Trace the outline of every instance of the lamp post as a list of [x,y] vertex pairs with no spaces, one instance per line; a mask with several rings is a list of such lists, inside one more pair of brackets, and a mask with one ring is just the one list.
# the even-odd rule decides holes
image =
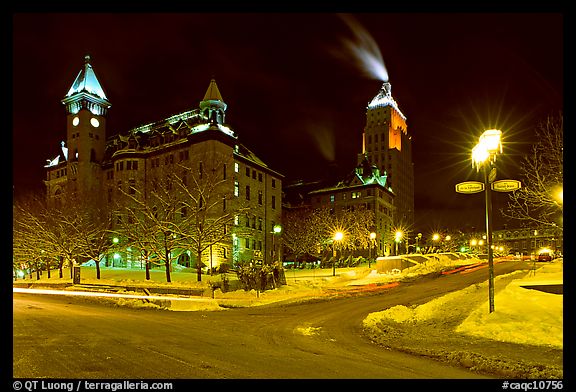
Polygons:
[[371,259],[373,256],[373,250],[375,247],[376,232],[371,232],[369,236],[370,240],[371,240],[370,245],[370,254],[368,260],[368,266],[370,269],[371,265]]
[[416,251],[417,253],[421,253],[420,242],[420,241],[422,237],[422,233],[417,233],[419,234],[415,237],[416,243]]
[[272,263],[270,264],[273,264],[275,260],[275,247],[274,243],[275,239],[275,236],[280,234],[282,230],[281,226],[277,224],[273,226],[272,237]]
[[494,273],[493,260],[492,237],[492,208],[490,178],[490,171],[496,158],[497,152],[502,153],[501,134],[501,130],[491,129],[484,132],[480,137],[479,142],[472,150],[472,163],[474,168],[475,166],[478,172],[482,166],[484,173],[485,196],[486,212],[486,235],[488,255],[489,273],[489,311],[491,314],[494,310]]
[[401,231],[396,231],[395,234],[395,255],[398,255],[398,250],[399,244],[401,241],[403,236],[403,232]]
[[[336,231],[333,238],[333,244],[334,250],[333,248],[334,253],[334,257],[336,257],[336,251],[335,247],[336,243],[341,241],[342,240],[344,236],[343,232],[339,231]],[[336,258],[334,258],[333,267],[333,276],[335,276],[335,272]]]

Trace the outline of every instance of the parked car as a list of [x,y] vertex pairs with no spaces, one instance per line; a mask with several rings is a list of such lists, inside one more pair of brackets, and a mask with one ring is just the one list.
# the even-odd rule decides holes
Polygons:
[[553,259],[551,254],[547,252],[543,252],[538,255],[537,261],[542,262],[548,262],[553,260],[551,259]]

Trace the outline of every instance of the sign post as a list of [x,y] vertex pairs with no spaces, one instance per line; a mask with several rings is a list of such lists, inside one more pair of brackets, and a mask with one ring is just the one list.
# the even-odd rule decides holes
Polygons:
[[455,185],[456,192],[464,194],[469,194],[478,193],[484,191],[485,187],[484,183],[476,181],[466,181],[456,184],[456,187]]
[[512,180],[508,179],[506,180],[502,180],[494,181],[491,185],[491,189],[498,192],[508,192],[516,190],[521,188],[521,182],[517,180]]

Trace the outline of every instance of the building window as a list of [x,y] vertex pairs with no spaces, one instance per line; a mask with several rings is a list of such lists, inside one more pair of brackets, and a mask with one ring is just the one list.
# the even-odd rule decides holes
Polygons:
[[239,195],[239,183],[236,179],[234,182],[234,196],[238,197]]
[[255,179],[256,179],[256,174],[257,174],[255,170],[253,170],[252,173],[252,178]]
[[245,226],[249,228],[250,226],[250,218],[248,214],[246,214],[246,217]]
[[271,184],[272,184],[272,188],[276,188],[276,179],[272,179]]
[[263,177],[262,173],[258,173],[258,178],[259,182],[262,182],[263,181]]
[[261,205],[263,204],[263,194],[261,190],[259,190],[258,193],[258,204]]
[[275,209],[276,207],[276,196],[272,196],[271,201],[272,209]]
[[236,161],[234,164],[234,170],[237,174],[239,171],[239,165]]
[[246,200],[250,200],[250,185],[246,185]]
[[227,176],[227,165],[225,164],[223,164],[223,179],[226,180]]
[[223,207],[223,211],[225,212],[227,207],[227,204],[226,197],[223,197],[222,203]]
[[262,231],[263,227],[263,222],[262,218],[258,218],[258,230]]
[[248,249],[250,248],[250,240],[251,239],[247,238],[245,240],[245,248]]
[[331,203],[335,202],[335,195],[331,194],[333,195],[330,195],[330,201]]
[[250,168],[248,167],[246,167],[246,176],[250,177],[248,176],[250,176]]

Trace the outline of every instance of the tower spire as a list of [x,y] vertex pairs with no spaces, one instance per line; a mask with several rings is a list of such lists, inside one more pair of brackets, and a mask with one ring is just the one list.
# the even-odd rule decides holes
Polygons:
[[203,114],[208,118],[209,118],[211,123],[216,124],[224,124],[225,113],[227,106],[223,100],[220,92],[214,78],[212,78],[203,100],[200,103],[200,108]]
[[105,115],[108,109],[111,105],[106,96],[103,89],[98,80],[90,62],[92,57],[87,54],[84,57],[84,66],[80,71],[62,102],[65,105],[68,112],[73,114],[78,112],[81,108],[87,108],[95,114]]

